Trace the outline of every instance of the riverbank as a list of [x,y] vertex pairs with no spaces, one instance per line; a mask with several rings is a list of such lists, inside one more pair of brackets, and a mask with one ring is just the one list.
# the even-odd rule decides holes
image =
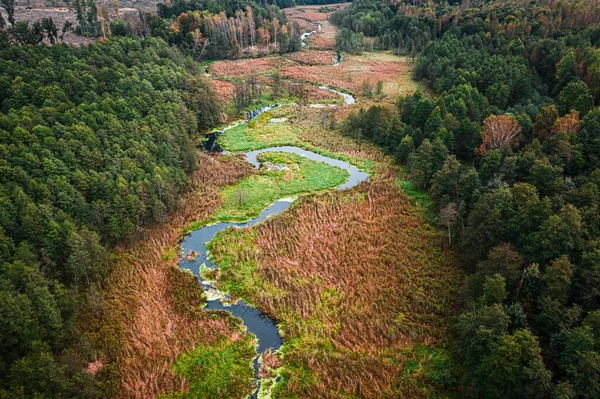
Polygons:
[[[108,392],[120,397],[244,397],[256,388],[252,361],[263,348],[246,326],[227,311],[235,309],[210,304],[212,299],[228,296],[255,306],[278,321],[284,344],[280,351],[266,351],[260,360],[261,395],[269,392],[275,397],[317,397],[343,395],[417,394],[421,397],[445,388],[431,373],[440,367],[445,370],[438,379],[452,380],[451,367],[430,359],[450,359],[444,350],[447,319],[419,303],[425,295],[433,295],[433,306],[452,307],[454,274],[447,272],[453,255],[444,251],[435,230],[414,227],[423,223],[419,213],[395,183],[399,169],[374,146],[343,137],[336,127],[350,111],[371,100],[358,96],[358,105],[326,104],[277,107],[248,124],[229,129],[215,141],[227,151],[250,151],[278,146],[292,146],[353,165],[372,174],[374,181],[348,191],[331,190],[345,181],[347,175],[331,166],[324,166],[298,154],[274,153],[258,155],[264,167],[257,170],[240,155],[200,154],[201,162],[189,195],[183,199],[180,210],[164,225],[151,230],[143,241],[122,248],[106,289],[107,306],[102,311],[103,322],[90,330],[89,338],[110,363],[101,368]],[[286,212],[254,227],[223,231],[208,247],[223,270],[209,270],[196,249],[177,244],[186,233],[218,222],[248,220],[281,198],[303,194]],[[344,324],[318,316],[331,313],[370,326],[370,318],[376,315],[377,327],[395,331],[385,340],[368,334],[349,346],[335,338]],[[259,240],[266,225],[275,230],[287,228],[278,219],[311,233],[301,239],[303,251],[298,253],[278,232],[270,246]],[[280,259],[290,249],[290,264],[300,265],[314,252],[316,265],[339,270],[339,275],[311,268],[308,275],[298,277],[286,267],[280,272],[271,258]],[[185,258],[197,263],[197,271],[219,294],[206,285],[202,287],[192,275],[175,268]],[[377,250],[362,261],[359,242],[347,247],[353,236],[366,238]],[[372,388],[365,379],[363,392],[348,382],[356,378],[361,368],[374,378]],[[406,297],[403,306],[375,314],[386,294],[395,297],[388,303],[395,306]],[[420,240],[397,248],[408,253],[389,256],[394,243],[412,239]],[[317,201],[316,213],[302,222],[296,216]],[[366,290],[345,291],[344,286],[353,287],[352,278],[365,284]],[[353,347],[368,363],[351,362]],[[418,259],[431,260],[421,252],[440,258],[428,267]],[[380,343],[403,338],[387,352]],[[338,94],[319,89],[316,81],[306,87],[340,98]],[[383,366],[385,378],[378,379],[373,370]],[[347,303],[359,298],[360,308],[347,308]],[[427,314],[441,318],[429,327]],[[335,225],[349,227],[348,233],[329,228]],[[294,307],[281,298],[297,296]],[[379,102],[391,107],[392,94]],[[331,257],[330,253],[348,253],[348,258]],[[227,242],[230,252],[223,252],[222,243]],[[382,292],[370,288],[383,283]],[[313,360],[311,352],[325,357]],[[249,259],[257,264],[238,264]],[[237,240],[228,234],[241,233]],[[328,228],[330,212],[335,215]],[[370,269],[367,274],[356,265]],[[435,284],[426,276],[435,275]],[[375,300],[369,308],[368,298]]]

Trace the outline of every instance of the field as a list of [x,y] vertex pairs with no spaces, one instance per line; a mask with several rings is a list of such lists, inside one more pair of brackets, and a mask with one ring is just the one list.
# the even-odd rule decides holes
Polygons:
[[321,66],[326,65],[331,65],[335,63],[337,59],[337,54],[335,51],[325,50],[306,50],[299,52],[291,53],[286,55],[286,58],[295,62],[302,65],[317,65]]
[[394,183],[392,170],[378,181],[362,185],[351,191],[310,196],[293,206],[291,210],[252,229],[230,229],[213,239],[210,251],[221,267],[218,279],[220,288],[249,301],[278,321],[285,340],[282,356],[283,366],[277,372],[284,378],[272,397],[283,398],[299,397],[332,398],[428,397],[434,392],[451,386],[455,379],[451,355],[442,348],[451,328],[448,314],[455,312],[461,277],[454,255],[443,250],[443,236],[425,224],[409,200]]
[[363,96],[363,83],[368,82],[375,89],[380,80],[383,84],[383,91],[384,97],[381,101],[388,103],[394,103],[399,95],[406,95],[411,94],[418,90],[429,93],[426,87],[412,79],[413,62],[408,58],[396,56],[390,53],[365,53],[361,55],[352,55],[344,54],[342,64],[334,65],[336,57],[334,52],[328,51],[309,50],[282,56],[276,56],[260,59],[253,59],[229,61],[218,61],[211,64],[209,70],[215,81],[219,91],[223,93],[226,100],[231,101],[234,96],[234,85],[228,81],[234,78],[241,78],[254,74],[258,74],[257,79],[263,85],[268,86],[270,82],[268,75],[277,71],[286,81],[306,83],[305,90],[309,102],[328,102],[340,97],[332,93],[319,89],[313,85],[322,84],[350,92],[365,104],[371,101]]
[[411,78],[413,64],[407,57],[399,57],[389,53],[365,53],[361,55],[352,55],[344,54],[342,63],[336,66],[332,64],[324,66],[299,64],[280,68],[280,74],[285,77],[297,81],[303,81],[316,82],[347,90],[359,96],[362,94],[362,86],[365,81],[375,87],[378,81],[383,81],[383,90],[386,96],[395,101],[397,96],[410,94],[423,87]]

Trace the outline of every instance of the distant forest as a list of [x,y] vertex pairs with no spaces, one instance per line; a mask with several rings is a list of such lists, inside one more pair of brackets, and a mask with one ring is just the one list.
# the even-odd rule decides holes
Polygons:
[[416,56],[415,75],[437,93],[434,97],[421,93],[399,98],[395,109],[374,106],[351,115],[342,128],[346,134],[375,142],[407,166],[413,186],[429,192],[434,221],[447,231],[448,239],[463,255],[467,278],[463,295],[463,313],[456,319],[457,349],[463,368],[462,394],[475,398],[599,398],[600,390],[600,107],[600,2],[588,0],[570,1],[558,0],[482,2],[453,6],[429,3],[419,6],[358,0],[331,17],[341,28],[336,41],[341,51],[362,52],[373,48],[392,50],[399,54]]
[[25,21],[16,22],[14,17],[15,9],[14,0],[1,0],[0,5],[4,12],[0,14],[0,29],[5,29],[8,39],[15,44],[38,44],[44,41],[52,43],[63,41],[65,34],[73,31],[81,36],[106,38],[114,36],[141,37],[160,37],[170,44],[178,46],[183,52],[197,60],[210,59],[236,58],[242,56],[253,56],[274,52],[286,53],[300,50],[300,27],[296,24],[288,23],[281,9],[292,7],[298,4],[307,5],[323,5],[341,2],[330,0],[301,0],[297,3],[293,0],[267,0],[260,2],[249,0],[172,0],[157,3],[157,13],[150,13],[139,11],[138,15],[119,16],[119,0],[112,1],[112,8],[95,0],[75,0],[69,3],[76,15],[77,24],[66,21],[63,26],[57,26],[50,16],[32,23]]

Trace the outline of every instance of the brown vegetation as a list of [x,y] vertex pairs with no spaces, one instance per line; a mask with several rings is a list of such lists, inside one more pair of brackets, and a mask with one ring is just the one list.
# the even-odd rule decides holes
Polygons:
[[99,358],[106,366],[100,370],[107,382],[107,393],[124,397],[155,397],[159,394],[187,389],[187,382],[172,372],[169,367],[180,353],[192,348],[199,342],[209,344],[219,335],[235,336],[238,332],[231,328],[226,316],[208,313],[201,310],[204,301],[202,290],[195,277],[178,269],[178,244],[182,227],[193,221],[207,216],[221,204],[222,200],[217,189],[218,185],[232,184],[255,170],[238,158],[214,158],[205,154],[199,154],[199,168],[192,177],[192,191],[181,199],[181,205],[164,224],[154,227],[136,241],[125,244],[116,250],[116,260],[104,285],[102,306],[94,315],[95,319],[83,321],[81,325],[90,327],[86,334],[99,353]]
[[[285,116],[289,117],[288,123],[296,127],[299,137],[302,141],[322,149],[350,156],[378,162],[384,161],[384,154],[372,144],[366,143],[357,143],[354,139],[340,135],[336,130],[332,130],[329,124],[333,122],[337,126],[345,117],[351,107],[336,107],[317,109],[312,109],[309,111],[304,107],[295,107],[278,109],[271,111],[274,117]],[[318,91],[325,93],[331,93],[327,91],[318,89]],[[325,124],[329,125],[324,127]]]
[[399,95],[413,94],[419,87],[417,83],[412,80],[411,73],[413,66],[407,57],[400,57],[385,53],[366,53],[362,55],[344,55],[343,62],[339,65],[290,65],[282,67],[280,71],[282,76],[297,81],[317,82],[331,86],[348,90],[356,94],[361,95],[363,82],[368,81],[374,88],[378,81],[383,81],[383,93],[390,99],[395,99]]
[[332,65],[336,62],[337,58],[337,53],[334,51],[310,50],[296,52],[286,55],[286,58],[290,59],[300,64],[311,65]]
[[482,143],[480,147],[474,151],[483,156],[489,149],[497,149],[505,146],[508,147],[514,147],[518,146],[519,138],[518,136],[522,130],[522,128],[517,120],[509,114],[505,115],[492,115],[484,120],[484,129],[480,132],[482,139]]
[[335,38],[337,31],[334,25],[328,22],[321,22],[322,29],[317,31],[314,35],[311,35],[309,42],[306,47],[313,49],[326,50],[335,50],[336,46]]
[[272,71],[280,67],[293,64],[292,62],[280,57],[269,57],[267,58],[244,59],[240,60],[222,60],[212,63],[209,68],[209,72],[215,77],[237,77],[267,72]]
[[[284,396],[323,398],[345,397],[341,392],[351,393],[364,398],[428,396],[426,382],[400,378],[403,366],[416,344],[439,345],[450,335],[449,315],[455,313],[461,276],[454,254],[443,250],[443,235],[425,224],[406,196],[394,183],[395,174],[389,171],[382,180],[361,185],[349,192],[335,192],[307,197],[289,211],[250,230],[225,232],[213,249],[216,259],[227,257],[229,268],[222,268],[221,281],[239,281],[247,271],[248,264],[253,265],[253,285],[244,292],[260,309],[280,321],[286,343],[283,360],[287,383]],[[255,245],[239,245],[252,241]]]

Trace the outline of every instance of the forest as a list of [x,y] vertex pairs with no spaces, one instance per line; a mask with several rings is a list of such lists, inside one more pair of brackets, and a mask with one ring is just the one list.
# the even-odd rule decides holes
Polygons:
[[99,397],[95,379],[83,369],[92,357],[90,345],[80,333],[77,319],[81,313],[98,311],[97,293],[110,261],[109,245],[134,235],[146,226],[163,221],[188,182],[188,174],[196,165],[196,154],[190,138],[200,129],[212,126],[220,120],[220,107],[200,70],[176,49],[159,40],[120,39],[107,43],[76,47],[62,44],[53,46],[11,46],[3,39],[0,43],[0,155],[0,319],[0,397],[12,398],[23,397]]
[[[18,20],[13,0],[0,0],[0,339],[0,398],[197,397],[244,397],[263,382],[275,397],[427,397],[584,399],[600,397],[600,3],[596,0],[405,0],[401,1],[355,0],[346,5],[332,0],[166,0],[153,11],[120,16],[118,0],[107,4],[78,0],[70,4],[77,23],[58,24],[49,16],[36,21]],[[227,311],[203,311],[209,298],[193,273],[181,272],[179,262],[194,261],[197,252],[183,253],[182,236],[217,222],[245,222],[279,199],[292,208],[250,229],[226,229],[207,245],[221,269],[207,272],[218,288],[265,312],[284,344],[259,356],[254,334]],[[199,134],[218,129],[217,144],[233,154],[285,145],[344,163],[369,177],[350,190],[337,190],[347,174],[342,169],[287,153],[262,154],[256,170],[240,155],[207,154]],[[276,107],[246,122],[245,111],[267,103]],[[91,40],[81,45],[63,43],[70,33]],[[313,44],[300,36],[319,25]]]
[[456,7],[440,4],[389,6],[383,3],[357,0],[349,7],[334,14],[331,19],[342,26],[336,42],[342,51],[349,45],[362,52],[371,45],[405,54],[420,50],[415,67],[415,77],[424,82],[439,95],[429,96],[419,92],[399,98],[394,109],[376,105],[353,114],[344,122],[343,133],[379,144],[408,168],[412,184],[429,193],[434,220],[447,231],[447,240],[461,252],[468,276],[462,293],[463,311],[455,321],[456,345],[463,367],[462,389],[465,396],[487,398],[594,398],[600,396],[600,209],[600,7],[597,2],[560,0],[484,2],[478,8]]

